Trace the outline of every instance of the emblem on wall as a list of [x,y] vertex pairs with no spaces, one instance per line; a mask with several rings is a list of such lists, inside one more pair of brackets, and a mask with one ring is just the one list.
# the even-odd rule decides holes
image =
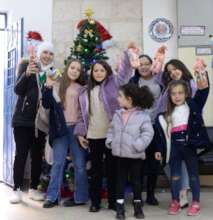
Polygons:
[[151,38],[157,42],[165,42],[169,40],[172,36],[174,32],[174,28],[172,24],[168,19],[162,18],[158,18],[154,20],[153,20],[149,26],[149,34]]

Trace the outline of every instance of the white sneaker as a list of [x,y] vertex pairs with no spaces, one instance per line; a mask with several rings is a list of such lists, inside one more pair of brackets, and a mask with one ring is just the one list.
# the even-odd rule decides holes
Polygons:
[[37,190],[33,189],[29,189],[28,196],[29,194],[29,198],[35,201],[44,201],[45,199],[44,193],[42,193]]
[[22,193],[20,189],[16,189],[18,190],[14,190],[12,195],[10,199],[10,203],[13,204],[17,204],[21,202],[22,200]]

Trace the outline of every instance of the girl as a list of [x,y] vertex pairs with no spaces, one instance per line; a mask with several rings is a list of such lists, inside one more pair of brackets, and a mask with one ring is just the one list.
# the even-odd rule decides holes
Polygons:
[[189,87],[191,96],[194,97],[195,93],[196,93],[197,87],[192,75],[184,63],[179,60],[175,59],[173,59],[171,60],[165,64],[164,71],[162,75],[162,82],[164,87],[164,91],[158,103],[158,113],[164,112],[166,110],[167,106],[167,98],[168,100],[167,91],[169,82],[173,80],[178,80],[182,79],[182,80],[186,81]]
[[80,89],[83,83],[82,78],[83,77],[81,64],[78,60],[72,59],[67,65],[63,75],[59,83],[59,90],[54,82],[50,77],[47,77],[47,81],[43,91],[43,98],[42,103],[45,108],[50,109],[49,120],[49,140],[50,144],[53,148],[53,163],[51,171],[51,176],[47,192],[46,200],[43,205],[44,208],[50,208],[58,204],[58,200],[60,199],[60,190],[66,157],[69,149],[71,153],[74,165],[75,187],[74,200],[69,201],[69,206],[84,205],[88,200],[88,183],[86,169],[86,150],[79,146],[77,140],[74,136],[73,133],[75,126],[78,121],[79,109],[78,98]]
[[88,147],[90,151],[91,165],[91,171],[90,194],[91,201],[90,212],[97,212],[100,210],[102,182],[103,156],[105,154],[108,195],[108,209],[115,209],[115,183],[114,160],[109,149],[106,148],[105,143],[106,136],[109,124],[115,111],[119,107],[117,101],[117,93],[119,85],[126,84],[131,76],[127,75],[131,73],[128,67],[129,65],[129,60],[128,55],[125,51],[124,56],[125,60],[120,67],[117,75],[113,75],[111,67],[104,61],[97,61],[91,68],[91,73],[89,79],[88,86],[83,89],[79,98],[81,110],[81,119],[75,128],[75,133],[78,137],[81,145],[86,148]]
[[[154,123],[156,116],[156,105],[159,98],[161,94],[161,90],[162,86],[160,81],[159,78],[159,73],[158,75],[154,75],[152,71],[152,59],[147,55],[140,55],[139,58],[140,65],[139,66],[135,71],[135,75],[130,79],[130,82],[138,85],[139,87],[144,86],[148,86],[154,97],[155,101],[153,106],[149,109],[149,113],[152,120],[153,125],[154,127]],[[144,170],[147,174],[147,197],[146,202],[150,205],[158,205],[158,202],[154,194],[156,186],[157,181],[157,177],[159,170],[160,165],[159,161],[156,160],[154,156],[155,150],[155,140],[153,139],[146,151],[146,160],[142,163],[144,163]]]
[[159,152],[156,153],[156,158],[160,160],[162,156],[164,163],[168,161],[171,171],[171,183],[172,201],[169,210],[169,214],[176,215],[180,211],[179,194],[181,187],[181,173],[182,161],[186,161],[185,162],[189,176],[190,185],[192,192],[192,203],[188,210],[187,215],[194,216],[198,214],[200,210],[200,206],[199,202],[200,198],[200,191],[197,154],[195,149],[204,148],[209,145],[209,139],[206,131],[203,125],[202,110],[208,97],[209,89],[207,75],[206,77],[198,78],[197,83],[198,89],[193,99],[191,98],[188,84],[183,80],[172,81],[168,87],[168,106],[165,114],[160,114],[157,119],[158,137],[158,143]]
[[[180,79],[184,80],[187,84],[189,88],[191,98],[192,97],[194,97],[197,87],[192,75],[186,66],[181,61],[176,59],[173,59],[166,63],[162,77],[162,81],[164,85],[164,91],[161,96],[157,105],[157,113],[161,113],[166,111],[168,98],[168,85],[171,80],[180,80]],[[180,199],[181,207],[184,208],[188,206],[187,192],[189,188],[189,180],[187,171],[185,163],[183,161],[182,166],[182,172],[181,179],[182,185],[180,193]],[[168,166],[166,166],[164,170],[169,178],[170,175],[170,171]]]
[[[43,200],[44,196],[37,191],[37,187],[39,183],[39,180],[41,172],[42,159],[43,151],[45,143],[45,133],[38,128],[37,137],[35,134],[35,127],[37,127],[35,123],[36,116],[40,97],[40,85],[38,81],[39,74],[43,69],[44,71],[48,65],[48,67],[53,65],[54,53],[53,45],[48,42],[44,42],[39,45],[37,54],[38,62],[36,62],[35,58],[32,58],[28,61],[24,61],[19,65],[17,81],[14,90],[18,96],[16,105],[15,110],[12,121],[12,125],[14,129],[14,136],[16,147],[16,152],[14,164],[14,172],[13,176],[14,180],[14,189],[13,194],[10,200],[11,204],[19,203],[22,201],[22,197],[21,188],[23,186],[23,182],[24,170],[27,156],[30,149],[31,154],[31,181],[29,193],[29,198],[36,200]],[[38,63],[40,64],[38,68]]]
[[118,101],[121,108],[114,114],[110,129],[109,128],[106,141],[107,147],[112,148],[112,153],[116,160],[116,174],[117,172],[116,186],[117,212],[116,219],[125,219],[124,200],[125,186],[128,175],[129,172],[133,188],[134,202],[134,216],[139,219],[144,218],[142,207],[141,198],[142,189],[141,188],[141,163],[144,156],[145,149],[148,147],[153,137],[154,132],[152,126],[151,120],[148,113],[144,110],[149,108],[152,106],[154,99],[152,94],[146,85],[140,88],[132,84],[127,84],[119,88]]

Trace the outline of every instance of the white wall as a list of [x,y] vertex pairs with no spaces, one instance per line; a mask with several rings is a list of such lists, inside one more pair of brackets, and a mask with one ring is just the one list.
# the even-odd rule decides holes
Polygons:
[[0,0],[0,11],[4,11],[9,12],[9,22],[11,23],[22,17],[24,18],[24,28],[26,33],[30,30],[37,30],[43,35],[45,40],[47,40],[51,41],[52,39],[52,0],[33,0],[35,1],[29,0]]
[[163,17],[171,21],[174,27],[174,33],[172,38],[163,44],[167,46],[168,50],[166,55],[166,59],[168,59],[173,58],[177,56],[177,25],[176,0],[143,0],[143,44],[144,52],[152,57],[153,57],[156,50],[162,43],[155,42],[149,35],[148,31],[150,23],[157,18]]

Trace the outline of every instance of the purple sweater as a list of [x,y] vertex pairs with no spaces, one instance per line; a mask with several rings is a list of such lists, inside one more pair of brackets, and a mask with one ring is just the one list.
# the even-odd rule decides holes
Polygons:
[[[100,92],[100,97],[103,102],[105,111],[106,111],[109,121],[111,121],[113,116],[115,112],[119,107],[117,100],[118,90],[119,86],[126,84],[129,80],[130,79],[132,74],[132,70],[127,52],[125,50],[124,54],[123,61],[121,64],[117,74],[110,75],[110,76],[105,79],[101,85]],[[75,127],[74,134],[78,136],[86,136],[88,128],[89,120],[89,109],[88,90],[86,85],[81,91],[80,94],[79,98],[80,108],[80,115],[79,120]]]

